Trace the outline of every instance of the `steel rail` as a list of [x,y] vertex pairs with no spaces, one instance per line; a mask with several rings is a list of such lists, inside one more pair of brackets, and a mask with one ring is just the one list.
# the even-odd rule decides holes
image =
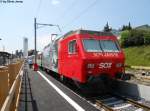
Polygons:
[[150,107],[147,106],[143,104],[139,103],[138,102],[128,98],[126,98],[127,102],[128,102],[134,105],[147,111],[150,111]]
[[113,108],[110,107],[105,104],[99,100],[96,100],[96,104],[102,108],[103,108],[107,111],[114,111]]
[[[125,97],[115,94],[110,94],[113,95],[115,97],[119,98],[125,101],[130,104],[134,105],[136,107],[141,108],[146,111],[150,111],[150,107],[140,103],[132,99]],[[116,110],[111,107],[107,105],[100,100],[94,100],[96,101],[96,105],[100,107],[101,108],[102,108],[107,111],[114,111]]]
[[115,96],[124,100],[124,101],[128,101],[127,102],[132,104],[137,107],[141,108],[147,111],[150,111],[150,107],[140,103],[132,99],[125,97],[115,94],[112,94]]

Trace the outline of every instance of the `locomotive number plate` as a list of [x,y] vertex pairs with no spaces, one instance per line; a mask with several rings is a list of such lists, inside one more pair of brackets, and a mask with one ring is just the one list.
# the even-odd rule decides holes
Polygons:
[[112,67],[112,63],[100,63],[99,66],[99,68],[111,68]]

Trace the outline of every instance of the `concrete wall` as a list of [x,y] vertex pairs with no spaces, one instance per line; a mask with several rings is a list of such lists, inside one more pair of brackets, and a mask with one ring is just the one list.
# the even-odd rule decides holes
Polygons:
[[139,98],[143,98],[150,101],[150,86],[140,85],[142,84],[137,84],[129,83],[121,81],[118,81],[114,83],[114,87],[113,90],[116,91],[117,91],[123,94],[130,96]]

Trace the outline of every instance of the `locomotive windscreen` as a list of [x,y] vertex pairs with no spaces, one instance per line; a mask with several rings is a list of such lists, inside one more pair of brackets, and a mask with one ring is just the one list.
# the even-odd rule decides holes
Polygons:
[[110,40],[103,40],[89,39],[84,39],[83,42],[84,49],[88,52],[119,52],[120,50],[118,43],[114,41]]

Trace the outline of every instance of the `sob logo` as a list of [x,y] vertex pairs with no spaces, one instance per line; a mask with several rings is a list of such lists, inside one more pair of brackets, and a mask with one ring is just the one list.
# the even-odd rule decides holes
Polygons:
[[100,63],[99,66],[99,68],[111,68],[112,67],[112,63]]

